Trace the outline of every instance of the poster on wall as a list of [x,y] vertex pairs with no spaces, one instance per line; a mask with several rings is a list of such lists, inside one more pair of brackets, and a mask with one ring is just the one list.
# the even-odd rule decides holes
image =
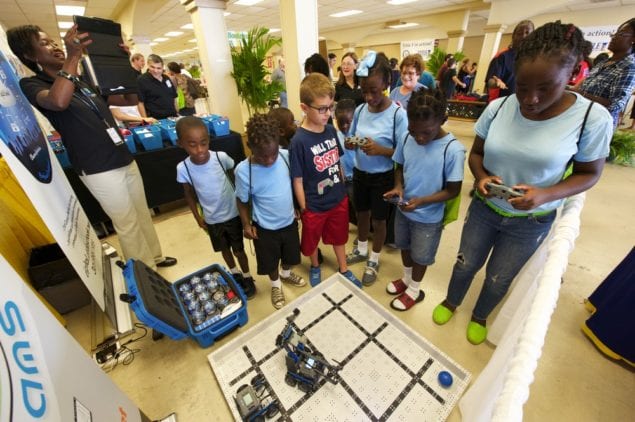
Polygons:
[[29,198],[54,237],[100,307],[104,310],[103,258],[101,244],[67,179],[35,117],[32,107],[21,91],[16,70],[9,57],[17,61],[9,52],[5,38],[0,36],[0,152]]
[[4,258],[0,254],[0,272],[3,286],[0,290],[0,421],[113,421],[142,422],[141,412],[135,405],[91,359],[25,284]]
[[424,40],[401,41],[400,46],[401,58],[414,54],[420,54],[426,61],[438,43],[438,40],[432,39],[422,39]]
[[593,44],[593,49],[590,55],[592,57],[596,57],[599,53],[608,51],[608,45],[613,34],[617,31],[618,25],[611,25],[607,26],[579,27],[585,39],[589,41]]

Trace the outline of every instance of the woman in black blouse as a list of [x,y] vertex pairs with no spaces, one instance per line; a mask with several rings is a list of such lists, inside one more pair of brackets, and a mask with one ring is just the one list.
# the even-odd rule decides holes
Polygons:
[[358,79],[355,73],[357,67],[358,59],[354,52],[349,52],[343,55],[341,63],[341,70],[339,78],[335,86],[335,100],[336,102],[342,99],[352,99],[357,106],[363,103],[364,101]]

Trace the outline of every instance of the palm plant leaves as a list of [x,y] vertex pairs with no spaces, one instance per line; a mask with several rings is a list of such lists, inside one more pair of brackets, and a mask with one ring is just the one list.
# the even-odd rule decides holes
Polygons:
[[274,47],[281,45],[281,38],[269,36],[269,29],[262,27],[254,27],[248,31],[246,35],[241,41],[239,47],[232,47],[231,52],[233,67],[232,76],[235,80],[238,92],[247,107],[250,116],[254,113],[267,110],[268,102],[276,98],[283,89],[282,83],[276,82],[267,83],[266,78],[269,73],[264,64],[268,52]]

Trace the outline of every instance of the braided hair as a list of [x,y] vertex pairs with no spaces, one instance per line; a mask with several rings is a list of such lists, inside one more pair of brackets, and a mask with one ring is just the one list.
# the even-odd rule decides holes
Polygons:
[[14,55],[27,67],[34,72],[37,73],[39,69],[36,62],[26,57],[26,55],[35,55],[34,43],[38,41],[40,37],[39,33],[43,30],[39,26],[33,25],[21,25],[23,26],[14,27],[8,30],[6,35],[9,46]]
[[561,66],[573,69],[582,59],[585,40],[582,33],[579,28],[572,24],[562,24],[560,20],[544,24],[531,33],[521,42],[515,57],[515,65],[516,71],[523,61],[532,61],[541,55],[558,59]]
[[446,120],[447,102],[446,98],[443,92],[439,89],[431,90],[427,88],[422,88],[412,93],[407,108],[408,121],[423,121],[431,119],[444,122]]
[[253,150],[273,143],[278,144],[279,140],[279,126],[277,121],[271,116],[256,113],[252,116],[246,124],[247,130],[248,146]]

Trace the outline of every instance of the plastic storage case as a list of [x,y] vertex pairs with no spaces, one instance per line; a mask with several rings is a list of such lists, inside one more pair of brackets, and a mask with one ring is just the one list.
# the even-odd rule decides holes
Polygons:
[[167,119],[163,119],[159,121],[160,131],[161,129],[161,135],[164,141],[169,141],[172,145],[176,145],[177,141],[176,124],[174,121]]
[[217,137],[220,136],[225,136],[230,134],[230,130],[229,119],[223,117],[218,115],[210,115],[202,118],[206,123],[208,127],[210,134]]
[[129,150],[134,155],[137,151],[134,139],[134,135],[132,133],[128,135],[124,135],[124,139],[125,143]]
[[[124,272],[128,293],[128,301],[137,318],[145,324],[175,340],[191,337],[195,339],[201,347],[210,347],[216,338],[239,326],[245,325],[248,320],[245,295],[233,278],[224,268],[216,264],[204,268],[173,283],[169,282],[142,262],[130,259],[125,265]],[[198,279],[198,283],[211,287],[208,274],[212,275],[217,284],[216,289],[205,289],[210,298],[203,302],[213,302],[217,311],[204,313],[206,319],[195,323],[193,313],[188,312],[188,301],[183,298],[182,290],[190,291],[200,297],[202,293],[194,293],[193,279]],[[222,307],[219,292],[223,292],[227,303]],[[184,285],[190,285],[186,290]]]
[[161,149],[163,147],[163,143],[161,135],[161,128],[157,125],[152,125],[148,126],[142,126],[131,128],[131,129],[138,144],[142,145],[146,151],[151,150]]

